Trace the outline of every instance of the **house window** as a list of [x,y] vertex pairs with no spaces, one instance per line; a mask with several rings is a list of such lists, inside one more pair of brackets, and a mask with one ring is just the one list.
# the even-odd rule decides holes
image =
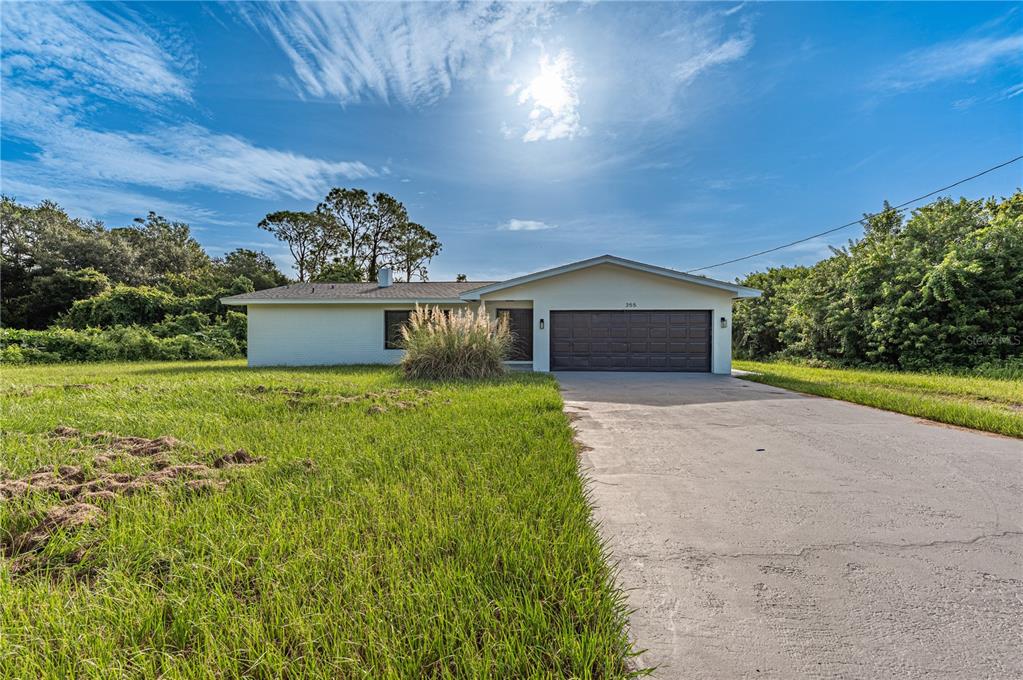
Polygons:
[[402,327],[408,323],[411,313],[408,309],[401,311],[384,311],[385,330],[385,334],[384,349],[402,349],[402,336],[401,331]]

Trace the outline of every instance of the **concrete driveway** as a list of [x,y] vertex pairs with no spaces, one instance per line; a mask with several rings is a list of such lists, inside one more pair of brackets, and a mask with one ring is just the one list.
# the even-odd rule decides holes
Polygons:
[[1023,668],[1023,442],[924,422],[913,418],[722,376],[677,374],[558,373],[568,413],[576,414],[585,472],[590,476],[596,515],[616,557],[633,608],[632,633],[642,649],[641,665],[655,665],[660,678],[1021,678]]

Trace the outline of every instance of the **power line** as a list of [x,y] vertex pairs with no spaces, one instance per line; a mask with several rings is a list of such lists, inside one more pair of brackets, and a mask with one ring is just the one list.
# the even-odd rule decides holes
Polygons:
[[[862,224],[867,220],[882,213],[871,213],[861,218],[789,243],[741,257],[698,268],[686,270],[686,273],[692,273],[742,261],[787,248],[855,225]],[[1023,154],[1012,159],[946,186],[889,208],[901,212],[908,206],[965,183],[1023,159]]]

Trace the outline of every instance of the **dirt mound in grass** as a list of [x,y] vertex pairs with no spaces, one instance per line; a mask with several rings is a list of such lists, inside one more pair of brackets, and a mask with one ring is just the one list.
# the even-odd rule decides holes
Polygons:
[[[141,491],[158,489],[176,480],[206,480],[211,483],[184,485],[194,489],[223,488],[223,480],[217,479],[217,471],[228,467],[250,465],[261,462],[264,458],[253,456],[243,449],[214,458],[211,465],[201,462],[175,462],[162,455],[179,446],[180,442],[172,437],[149,438],[118,436],[105,432],[83,434],[74,428],[59,427],[50,433],[52,437],[66,440],[74,438],[93,443],[102,442],[91,461],[95,473],[89,477],[81,466],[67,465],[40,468],[23,477],[12,479],[0,479],[0,499],[9,499],[32,493],[55,494],[64,502],[78,499],[105,500],[121,495],[127,496]],[[145,458],[145,470],[137,474],[110,471],[108,466],[127,455]]]
[[233,454],[228,454],[217,459],[212,467],[202,463],[175,464],[164,461],[158,467],[139,474],[119,473],[100,470],[88,480],[80,469],[73,466],[62,466],[56,470],[36,471],[22,478],[0,480],[0,499],[11,499],[32,493],[53,494],[63,501],[86,500],[107,500],[120,496],[128,496],[143,491],[155,491],[175,481],[204,479],[217,484],[195,485],[184,484],[186,488],[213,487],[222,488],[224,480],[216,479],[217,471],[230,466],[250,465],[263,460],[249,455],[243,449]]
[[223,468],[232,465],[248,465],[263,461],[263,458],[251,456],[245,449],[239,449],[234,452],[219,457],[213,463],[214,468]]
[[248,395],[267,395],[278,394],[289,397],[305,397],[308,393],[304,388],[289,388],[278,386],[268,386],[260,384],[255,386],[242,388],[238,391]]
[[49,435],[56,439],[63,440],[80,439],[90,443],[104,446],[107,450],[107,454],[125,453],[135,456],[151,456],[168,451],[180,445],[180,441],[168,435],[153,439],[133,436],[121,436],[108,432],[102,431],[89,434],[84,434],[75,428],[64,426],[58,426]]
[[76,502],[65,505],[60,505],[50,508],[32,528],[23,532],[7,536],[0,543],[0,553],[10,557],[41,549],[56,531],[93,525],[105,516],[103,509],[88,503]]
[[[60,426],[50,433],[51,438],[61,440],[79,440],[86,444],[79,452],[93,452],[91,466],[66,465],[40,468],[19,478],[0,478],[0,500],[5,501],[35,493],[56,495],[61,502],[47,510],[41,519],[34,521],[34,512],[20,524],[31,525],[30,529],[0,537],[0,554],[19,557],[11,572],[19,573],[28,570],[35,554],[44,547],[52,534],[60,530],[93,525],[104,517],[105,513],[96,503],[103,504],[141,492],[154,492],[173,485],[192,494],[222,490],[228,482],[220,474],[226,468],[252,465],[265,460],[242,449],[215,457],[211,462],[173,460],[174,449],[185,448],[173,437],[147,438],[115,435],[108,432],[82,433],[75,428]],[[142,470],[138,472],[118,472],[108,469],[113,462],[134,456],[136,469],[141,462]]]
[[385,413],[392,410],[402,411],[415,409],[429,405],[436,393],[432,390],[421,388],[392,388],[379,391],[367,392],[359,395],[341,396],[329,396],[327,402],[334,407],[350,404],[368,403],[366,413],[371,415]]
[[250,397],[273,395],[287,396],[286,405],[294,409],[307,409],[317,407],[331,407],[336,408],[350,405],[363,406],[368,414],[384,413],[392,410],[405,411],[429,405],[436,394],[434,390],[423,388],[390,388],[356,394],[323,394],[301,388],[289,388],[274,386],[257,385],[253,387],[245,387],[238,390],[243,394]]

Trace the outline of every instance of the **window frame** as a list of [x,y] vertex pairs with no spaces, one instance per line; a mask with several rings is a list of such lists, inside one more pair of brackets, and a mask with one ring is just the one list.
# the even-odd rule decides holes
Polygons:
[[[400,326],[407,324],[411,316],[412,310],[384,310],[384,350],[400,350],[405,349],[400,346]],[[399,323],[399,332],[397,340],[394,342],[391,341],[391,328],[395,323]],[[404,315],[404,320],[400,322],[394,322],[390,321],[391,315]]]

